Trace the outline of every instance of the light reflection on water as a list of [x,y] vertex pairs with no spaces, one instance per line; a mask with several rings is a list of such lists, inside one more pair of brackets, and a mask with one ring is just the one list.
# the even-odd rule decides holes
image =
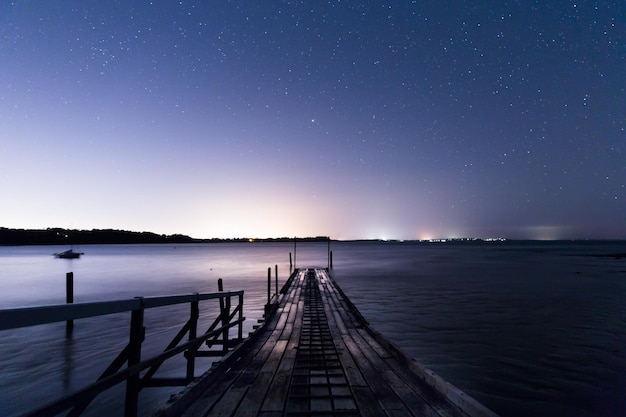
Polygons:
[[[334,277],[370,323],[409,354],[503,416],[626,416],[626,351],[626,259],[589,257],[595,253],[626,252],[625,244],[511,243],[485,246],[360,243],[333,243]],[[65,302],[65,272],[75,272],[75,302],[197,292],[215,292],[218,278],[223,278],[226,290],[245,290],[246,335],[257,322],[267,298],[267,268],[278,264],[280,286],[289,274],[289,252],[294,252],[293,243],[254,244],[160,245],[101,245],[80,247],[87,254],[79,260],[54,259],[50,254],[63,248],[55,247],[0,247],[0,276],[5,290],[0,294],[0,308]],[[77,321],[71,340],[65,338],[64,323],[3,332],[0,342],[0,415],[15,415],[29,407],[93,382],[127,342],[130,313]],[[160,352],[187,319],[188,305],[146,311],[147,338],[142,354],[144,359]],[[309,244],[297,243],[297,266],[327,266],[326,243]],[[119,388],[99,397],[90,415],[115,415],[124,391]],[[146,414],[178,388],[147,388],[140,394],[142,414]],[[175,376],[184,363],[180,360],[165,364],[161,376]],[[209,365],[201,360],[197,367],[199,373]]]
[[[294,251],[292,243],[260,243],[250,244],[229,244],[167,245],[88,245],[78,248],[86,255],[76,260],[56,259],[50,255],[65,248],[52,246],[0,247],[0,278],[4,284],[0,296],[0,308],[8,308],[65,303],[65,274],[70,271],[74,273],[74,303],[164,295],[217,292],[217,278],[223,278],[225,292],[244,290],[244,337],[263,315],[263,307],[267,300],[267,268],[271,267],[273,292],[275,288],[275,267],[278,266],[279,286],[283,285],[289,274],[289,252]],[[128,340],[130,312],[75,321],[72,338],[66,339],[64,322],[2,332],[0,340],[0,416],[16,415],[93,382],[124,347]],[[160,353],[189,318],[189,305],[149,309],[145,311],[146,339],[143,345],[142,358],[148,358]],[[119,414],[124,388],[116,388],[97,397],[85,415],[104,416]],[[140,395],[142,414],[146,415],[180,388],[145,388]],[[217,300],[202,301],[198,332],[206,330],[216,316]],[[166,361],[156,376],[184,376],[185,363],[182,357]],[[314,246],[307,251],[307,245],[299,242],[297,250],[304,261],[326,259],[326,247]],[[197,358],[196,376],[208,369],[213,358]]]

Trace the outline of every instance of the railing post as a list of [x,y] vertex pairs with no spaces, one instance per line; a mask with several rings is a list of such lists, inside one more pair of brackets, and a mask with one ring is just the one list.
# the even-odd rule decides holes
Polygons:
[[225,355],[228,351],[229,345],[228,347],[229,339],[229,328],[228,328],[230,312],[231,302],[231,297],[229,292],[225,299],[225,304],[224,313],[222,317],[222,326],[224,327],[223,336],[223,354]]
[[[73,297],[74,293],[73,284],[73,272],[66,272],[66,304],[73,304]],[[66,333],[72,332],[73,328],[73,320],[66,320]]]
[[271,267],[268,267],[268,274],[267,293],[267,305],[270,305],[271,297]]
[[[222,298],[219,299],[220,309],[220,314],[223,314],[224,312],[224,299]],[[218,290],[219,292],[223,292],[223,282],[222,278],[219,278],[218,281]]]
[[[143,297],[137,297],[140,303],[140,307],[131,312],[130,334],[128,348],[128,369],[140,363],[141,359],[141,347],[145,334],[145,329],[143,324],[144,318],[144,308]],[[139,371],[129,374],[126,385],[125,417],[136,417],[138,412],[138,396],[140,389],[140,376]]]
[[[196,291],[196,300],[190,303],[190,308],[189,333],[188,340],[190,341],[194,340],[197,336],[197,324],[199,316],[199,296]],[[196,352],[199,346],[196,346],[187,350],[186,354],[187,360],[187,373],[186,377],[189,382],[194,378],[195,362]]]
[[275,268],[275,294],[278,295],[278,266],[276,263]]
[[244,301],[243,294],[242,292],[239,296],[239,313],[238,317],[239,321],[238,332],[238,338],[240,342],[243,338],[243,311]]
[[[220,305],[220,312],[222,327],[226,327],[228,324],[230,313],[230,295],[224,297],[220,297],[219,301]],[[222,351],[227,353],[228,347],[227,345],[228,341],[228,336],[229,330],[227,329],[222,332],[223,346]],[[223,293],[223,282],[222,278],[218,278],[218,291]]]

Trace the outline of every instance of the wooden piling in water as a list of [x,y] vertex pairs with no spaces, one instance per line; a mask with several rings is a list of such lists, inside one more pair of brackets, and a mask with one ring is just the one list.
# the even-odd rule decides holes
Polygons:
[[[66,272],[66,304],[73,304],[74,300],[74,295],[73,276],[73,272]],[[69,334],[73,329],[73,320],[66,320],[66,330]]]
[[330,247],[330,237],[328,237],[327,240],[327,256],[328,266],[329,270],[331,268],[330,255],[331,252]]

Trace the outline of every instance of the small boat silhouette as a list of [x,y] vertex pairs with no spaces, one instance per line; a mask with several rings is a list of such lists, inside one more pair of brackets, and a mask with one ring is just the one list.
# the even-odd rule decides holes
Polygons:
[[54,253],[53,255],[58,258],[71,259],[79,258],[80,256],[84,254],[85,253],[80,252],[76,252],[72,249],[70,249],[63,252],[58,253]]

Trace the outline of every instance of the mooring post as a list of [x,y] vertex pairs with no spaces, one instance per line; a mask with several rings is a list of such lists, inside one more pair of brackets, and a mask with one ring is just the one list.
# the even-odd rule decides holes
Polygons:
[[[73,304],[73,292],[74,294],[73,285],[73,272],[66,272],[66,304]],[[66,332],[70,333],[73,329],[73,320],[66,320]]]
[[298,238],[294,237],[294,268],[296,268],[297,254],[297,239]]
[[289,252],[289,262],[290,268],[291,270],[293,266],[292,259],[292,254],[293,253]]
[[333,266],[333,253],[334,252],[330,251],[330,267],[332,270]]

